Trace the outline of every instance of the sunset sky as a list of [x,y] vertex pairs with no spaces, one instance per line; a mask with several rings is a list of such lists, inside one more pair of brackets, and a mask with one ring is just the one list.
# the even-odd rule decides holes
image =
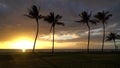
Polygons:
[[[55,43],[55,48],[60,49],[82,49],[86,48],[87,44],[87,35],[88,30],[86,24],[81,24],[74,22],[80,19],[78,15],[80,13],[83,11],[88,11],[88,12],[92,11],[93,15],[99,11],[105,10],[106,11],[110,11],[111,15],[112,13],[113,15],[108,22],[107,26],[106,24],[106,29],[107,33],[110,32],[118,32],[116,33],[120,34],[120,0],[0,0],[0,49],[24,49],[22,48],[28,49],[32,48],[34,40],[36,28],[36,23],[34,19],[31,19],[24,16],[24,14],[27,14],[28,12],[28,8],[29,8],[33,5],[41,6],[40,7],[40,13],[43,15],[48,15],[50,11],[51,12],[55,12],[55,14],[59,14],[63,16],[64,17],[60,20],[63,22],[64,22],[65,26],[56,26]],[[51,49],[52,43],[52,35],[49,30],[50,30],[50,24],[46,22],[43,21],[45,20],[39,20],[40,26],[40,30],[36,48],[41,49]],[[96,25],[90,25],[91,27],[91,39],[90,48],[95,49],[99,49],[101,48],[102,36],[102,25],[103,24],[99,23]],[[110,48],[114,48],[114,46],[112,42],[105,42],[105,48],[110,49]],[[120,41],[116,40],[117,44],[119,47],[120,49]]]

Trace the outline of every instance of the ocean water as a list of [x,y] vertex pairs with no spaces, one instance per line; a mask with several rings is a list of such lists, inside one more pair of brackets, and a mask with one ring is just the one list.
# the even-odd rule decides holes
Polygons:
[[[84,49],[56,49],[53,51],[58,52],[86,52],[88,50]],[[0,52],[23,52],[23,50],[21,49],[0,49]],[[51,49],[35,49],[35,52],[51,52]],[[90,49],[90,52],[101,52],[101,49]],[[116,50],[113,49],[104,49],[104,52],[112,52]],[[32,49],[26,49],[25,52],[32,52]],[[120,49],[118,50],[116,51],[120,51]]]

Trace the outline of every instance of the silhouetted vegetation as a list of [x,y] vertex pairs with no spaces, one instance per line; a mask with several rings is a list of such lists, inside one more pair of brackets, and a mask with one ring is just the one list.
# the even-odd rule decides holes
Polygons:
[[26,14],[24,15],[32,19],[35,19],[36,21],[37,28],[36,29],[36,34],[33,47],[33,53],[35,51],[35,47],[38,35],[39,31],[39,21],[38,20],[43,18],[42,14],[41,16],[39,12],[40,8],[39,10],[36,5],[33,5],[31,8],[31,10],[30,8],[28,14]]
[[75,21],[81,23],[85,23],[87,25],[88,29],[88,40],[87,51],[89,54],[89,50],[90,40],[90,27],[89,23],[96,24],[97,21],[96,21],[92,19],[91,20],[92,13],[89,13],[85,11],[83,11],[80,15],[79,13],[80,19],[81,17],[80,21]]
[[116,52],[118,48],[118,46],[116,45],[116,41],[114,40],[119,39],[120,41],[120,35],[117,35],[117,33],[112,33],[112,32],[109,34],[108,35],[106,38],[107,38],[106,41],[113,41],[114,42],[115,50]]
[[[78,49],[76,52],[75,51],[74,53],[72,49],[70,49],[72,52],[66,52],[68,51],[61,52],[60,53],[58,48],[58,52],[55,54],[54,55],[55,44],[54,46],[55,39],[54,34],[55,36],[55,31],[56,25],[60,25],[64,26],[65,24],[62,22],[59,21],[62,19],[62,16],[58,14],[54,15],[56,14],[54,12],[50,12],[50,14],[45,16],[41,15],[40,12],[40,7],[39,9],[36,5],[32,5],[32,6],[29,10],[28,8],[28,13],[23,16],[25,16],[31,19],[34,19],[36,23],[36,32],[34,40],[33,49],[32,51],[33,53],[31,53],[31,49],[28,51],[27,52],[28,48],[25,53],[20,53],[16,51],[16,54],[15,52],[13,53],[9,52],[9,51],[4,53],[4,49],[2,52],[1,50],[0,59],[0,68],[120,68],[120,56],[119,51],[117,55],[115,54],[114,53],[118,51],[119,48],[118,47],[116,43],[116,40],[120,40],[120,35],[119,35],[116,33],[110,32],[106,37],[106,26],[107,22],[112,15],[109,11],[105,11],[99,12],[93,16],[91,12],[84,11],[79,14],[80,19],[78,21],[74,21],[80,23],[81,23],[86,25],[88,30],[87,47],[84,51],[84,48],[83,51]],[[40,26],[39,20],[40,20],[43,19],[50,24],[51,24],[50,31],[51,33],[52,31],[52,49],[49,49],[52,51],[52,55],[49,51],[49,50],[45,49],[46,52],[38,50],[38,52],[34,53],[35,52],[35,47],[36,45],[39,32],[39,24]],[[100,23],[102,23],[103,29],[102,47],[98,53],[96,50],[91,51],[91,53],[89,53],[90,50],[89,47],[90,47],[91,35],[91,29],[90,24],[95,25],[99,22]],[[113,41],[115,49],[115,51],[111,52],[107,52],[107,48],[105,53],[104,50],[104,45],[105,41]],[[4,6],[4,4],[0,3],[0,5]],[[10,43],[6,42],[4,42],[8,44]],[[86,54],[86,50],[87,52],[88,54]],[[76,42],[76,37],[75,40]],[[77,52],[80,51],[82,52]],[[6,8],[6,5],[5,6]],[[93,19],[94,18],[96,19]],[[72,39],[73,41],[73,38]],[[78,38],[77,39],[78,41]],[[97,52],[94,52],[95,51]]]
[[105,31],[106,33],[105,26],[107,23],[107,22],[112,15],[113,14],[109,14],[109,11],[101,11],[103,12],[99,12],[94,16],[98,21],[99,19],[99,23],[100,21],[103,25],[103,35],[102,48],[102,53],[104,48],[105,35],[106,34]]
[[52,55],[54,52],[54,39],[55,29],[55,25],[60,25],[64,26],[64,23],[58,21],[63,17],[58,14],[56,15],[55,16],[54,12],[50,12],[50,14],[44,17],[44,20],[51,24],[50,32],[53,31],[53,38],[52,51]]
[[[88,40],[87,49],[87,53],[89,53],[90,42],[91,32],[90,34],[91,30],[90,24],[92,24],[96,25],[97,22],[101,22],[103,26],[103,36],[102,45],[102,49],[101,49],[103,53],[105,40],[105,36],[106,32],[105,34],[106,30],[105,31],[107,22],[112,15],[112,14],[109,13],[109,11],[104,11],[104,10],[101,12],[99,12],[93,16],[92,17],[92,12],[88,13],[87,11],[84,11],[79,14],[80,20],[75,22],[81,23],[85,23],[88,29]],[[54,52],[54,46],[55,36],[54,38],[55,32],[55,27],[56,25],[60,25],[64,26],[64,23],[59,21],[62,17],[62,16],[58,14],[56,15],[55,16],[54,12],[50,12],[50,14],[46,16],[42,16],[39,12],[40,9],[35,5],[33,5],[29,10],[28,14],[26,14],[24,15],[32,19],[34,19],[36,20],[37,29],[36,30],[36,34],[34,42],[33,51],[34,52],[37,39],[39,31],[39,24],[38,20],[43,18],[44,20],[45,21],[46,21],[51,24],[50,31],[50,33],[51,31],[53,36],[52,45],[52,55]],[[113,35],[117,36],[113,33],[112,33],[108,36],[107,37],[108,39],[106,40],[113,40],[115,45],[115,49],[118,49],[117,45],[116,47],[115,39],[116,39],[118,38],[111,36]],[[94,18],[96,19],[93,19]]]

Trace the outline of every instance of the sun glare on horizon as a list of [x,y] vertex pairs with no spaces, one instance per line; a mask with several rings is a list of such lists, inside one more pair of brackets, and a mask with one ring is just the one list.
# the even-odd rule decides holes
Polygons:
[[23,54],[25,51],[26,53],[26,49],[22,49]]
[[22,49],[22,52],[25,52],[27,48],[28,49],[32,49],[33,45],[33,42],[28,39],[19,39],[18,41],[17,39],[13,45],[14,48],[18,49]]
[[[13,49],[21,49],[23,51],[21,52],[26,52],[27,49],[33,49],[34,40],[32,40],[28,38],[20,37],[22,38],[18,38],[14,40],[13,39],[11,46],[12,44]],[[44,41],[40,40],[37,40],[36,44],[35,49],[43,49],[48,48],[46,49],[51,48],[51,42]]]

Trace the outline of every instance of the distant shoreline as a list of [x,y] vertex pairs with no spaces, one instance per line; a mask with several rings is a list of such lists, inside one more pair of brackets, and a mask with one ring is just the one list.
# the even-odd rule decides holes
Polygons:
[[[55,52],[86,52],[86,49],[55,49]],[[0,52],[22,52],[22,49],[0,49]],[[51,49],[36,49],[35,52],[51,52]],[[90,52],[100,52],[102,50],[100,49],[90,49]],[[116,50],[112,49],[105,49],[104,52],[114,52]],[[32,52],[32,49],[26,49],[25,52]],[[120,52],[120,48],[118,51]]]

